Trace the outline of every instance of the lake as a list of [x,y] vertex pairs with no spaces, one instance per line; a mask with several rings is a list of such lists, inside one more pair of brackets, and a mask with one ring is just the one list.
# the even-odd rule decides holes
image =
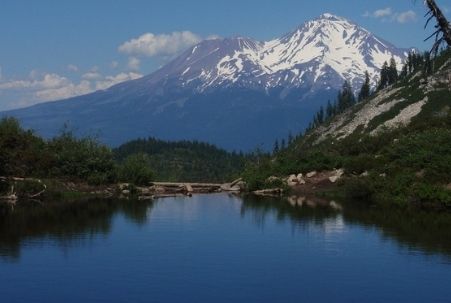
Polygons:
[[222,194],[215,194],[181,198],[168,198],[152,202],[132,201],[90,201],[41,204],[30,202],[13,206],[3,204],[0,208],[0,301],[5,303],[22,302],[303,302],[451,302],[451,215],[391,210],[316,199],[298,198],[283,199],[244,197]]

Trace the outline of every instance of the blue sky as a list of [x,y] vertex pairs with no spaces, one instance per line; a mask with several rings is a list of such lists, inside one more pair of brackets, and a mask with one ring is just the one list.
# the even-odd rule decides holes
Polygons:
[[[296,0],[230,0],[226,1],[200,0],[191,1],[173,0],[156,1],[146,0],[79,0],[75,1],[47,0],[34,1],[26,0],[2,0],[0,7],[0,110],[15,108],[85,93],[150,73],[188,46],[212,35],[224,37],[241,35],[266,40],[279,36],[294,29],[305,21],[316,17],[323,13],[328,12],[351,19],[374,33],[400,47],[416,47],[426,50],[430,45],[421,41],[433,30],[423,31],[425,7],[422,0],[370,0],[318,0],[314,1]],[[437,0],[447,16],[451,16],[451,0]]]

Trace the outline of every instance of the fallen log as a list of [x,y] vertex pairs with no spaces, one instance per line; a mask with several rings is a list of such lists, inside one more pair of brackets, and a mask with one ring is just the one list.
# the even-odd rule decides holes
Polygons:
[[283,193],[283,189],[279,188],[271,188],[273,189],[268,189],[258,190],[251,192],[255,195],[260,196],[268,196],[273,197],[277,196],[277,197],[282,195]]

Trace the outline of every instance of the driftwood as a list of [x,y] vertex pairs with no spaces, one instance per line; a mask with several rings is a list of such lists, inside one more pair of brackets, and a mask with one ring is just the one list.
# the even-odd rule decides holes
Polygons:
[[5,182],[12,182],[11,188],[9,192],[6,196],[0,196],[1,201],[2,200],[15,201],[19,200],[16,192],[14,189],[14,185],[18,182],[28,182],[26,181],[36,182],[42,185],[42,190],[36,193],[30,194],[26,196],[25,197],[29,199],[34,199],[39,197],[46,192],[47,188],[46,184],[43,183],[40,179],[30,178],[12,177],[8,177],[0,176],[0,181]]
[[260,196],[277,197],[281,196],[283,193],[283,189],[279,188],[273,188],[271,189],[266,189],[254,191],[252,193],[255,195]]

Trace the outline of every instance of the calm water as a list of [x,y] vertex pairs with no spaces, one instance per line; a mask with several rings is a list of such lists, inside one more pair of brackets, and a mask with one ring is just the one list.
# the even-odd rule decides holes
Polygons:
[[360,208],[321,201],[299,199],[279,200],[250,198],[246,199],[225,195],[204,195],[191,198],[166,199],[155,202],[139,202],[97,201],[47,205],[31,204],[13,208],[3,205],[0,209],[0,302],[251,302],[451,302],[451,217],[447,215],[402,213],[394,211]]

